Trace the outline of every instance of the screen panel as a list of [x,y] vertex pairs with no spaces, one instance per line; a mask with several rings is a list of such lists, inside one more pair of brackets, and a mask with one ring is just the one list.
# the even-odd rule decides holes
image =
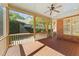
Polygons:
[[0,37],[3,36],[3,8],[4,7],[0,6]]
[[34,22],[33,17],[33,16],[26,14],[13,10],[9,10],[9,14],[10,24],[10,34],[21,33],[33,33]]
[[41,17],[38,17],[37,15],[36,20],[36,33],[42,32],[46,32],[46,26],[45,28],[46,24],[45,19]]

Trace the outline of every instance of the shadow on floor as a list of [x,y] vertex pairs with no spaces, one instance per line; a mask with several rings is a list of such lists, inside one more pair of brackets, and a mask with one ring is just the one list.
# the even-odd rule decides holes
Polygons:
[[19,45],[21,56],[25,56],[26,55],[23,48],[21,44]]
[[[24,51],[23,46],[21,44],[19,45],[20,49],[21,56],[26,56],[26,55]],[[39,48],[27,56],[32,56],[44,47],[46,46],[44,44],[43,46]]]
[[[56,39],[50,38],[45,38],[47,39],[37,40],[41,43],[45,45],[41,47],[35,51],[28,55],[28,56],[32,56],[39,51],[44,47],[47,46],[53,49],[54,50],[55,50],[60,53],[66,56],[79,56],[79,43],[75,43],[68,41]],[[20,51],[22,56],[26,56],[25,55],[22,45],[18,45],[20,46]]]
[[79,43],[76,43],[68,41],[58,39],[48,38],[47,39],[39,40],[39,42],[43,43],[45,45],[55,50],[64,55],[69,56],[79,56]]
[[44,47],[46,46],[44,45],[38,49],[27,56],[32,56],[39,51]]

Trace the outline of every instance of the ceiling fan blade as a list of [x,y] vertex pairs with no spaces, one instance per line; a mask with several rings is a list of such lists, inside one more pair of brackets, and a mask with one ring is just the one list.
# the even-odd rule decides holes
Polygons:
[[60,5],[54,8],[59,8],[63,6]]
[[56,10],[52,10],[58,13],[61,11]]
[[56,6],[57,4],[58,3],[53,3],[50,5]]

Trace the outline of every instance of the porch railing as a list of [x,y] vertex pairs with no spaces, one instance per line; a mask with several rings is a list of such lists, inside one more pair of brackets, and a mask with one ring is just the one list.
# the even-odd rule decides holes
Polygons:
[[13,34],[9,35],[9,42],[10,46],[21,44],[24,44],[22,43],[27,42],[33,40],[34,38],[33,34],[29,33],[20,33],[18,34]]
[[[25,44],[29,42],[32,42],[36,40],[42,39],[47,37],[47,34],[43,33],[45,34],[37,33],[34,37],[34,34],[32,33],[20,33],[16,34],[11,34],[7,36],[0,38],[0,55],[5,55],[8,48],[8,47],[20,44],[24,44],[25,42]],[[8,41],[9,41],[9,42],[8,43]]]
[[29,42],[33,42],[33,41],[45,38],[47,38],[47,34],[45,33],[37,33],[34,37],[33,33],[19,33],[17,34],[10,34],[9,37],[9,45],[12,46],[20,44],[28,43]]

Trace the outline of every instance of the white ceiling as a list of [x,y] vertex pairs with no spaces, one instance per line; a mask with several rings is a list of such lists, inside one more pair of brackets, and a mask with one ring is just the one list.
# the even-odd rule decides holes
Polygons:
[[77,3],[59,3],[55,6],[59,5],[62,5],[62,7],[57,9],[58,10],[60,10],[60,13],[52,12],[54,13],[50,16],[50,15],[49,11],[48,13],[44,13],[50,9],[46,8],[52,4],[50,3],[15,3],[12,5],[14,5],[21,8],[26,9],[30,11],[38,13],[46,16],[51,17],[54,19],[58,18],[62,18],[63,17],[72,15],[77,14],[79,14],[79,4]]

